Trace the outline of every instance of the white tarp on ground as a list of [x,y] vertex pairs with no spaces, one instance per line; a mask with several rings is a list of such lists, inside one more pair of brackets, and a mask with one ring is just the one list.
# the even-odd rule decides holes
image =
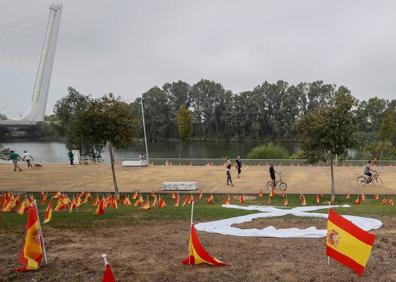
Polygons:
[[[340,206],[338,205],[328,206],[313,206],[297,207],[290,209],[268,206],[249,206],[223,205],[224,208],[230,208],[248,210],[254,211],[255,209],[261,213],[252,214],[230,218],[222,220],[196,224],[195,226],[197,230],[225,235],[229,235],[245,237],[264,237],[287,238],[319,238],[327,236],[327,230],[323,229],[318,229],[314,226],[305,229],[293,228],[277,229],[273,226],[269,226],[262,229],[253,228],[251,229],[243,229],[231,226],[234,225],[249,222],[255,219],[263,218],[278,217],[289,215],[301,217],[309,217],[328,218],[328,213],[312,213],[311,211],[321,210],[330,208],[341,207],[351,207],[347,205]],[[377,229],[379,229],[382,225],[382,221],[372,218],[368,218],[356,216],[342,215],[347,219],[351,221],[362,229],[367,231]]]

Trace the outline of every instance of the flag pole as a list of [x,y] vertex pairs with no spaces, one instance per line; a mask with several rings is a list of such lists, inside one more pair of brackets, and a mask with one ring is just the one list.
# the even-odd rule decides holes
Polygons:
[[[327,262],[329,266],[330,264],[330,258],[331,257],[327,256]],[[328,212],[328,216],[329,218],[330,204],[330,200],[329,202],[328,205],[329,203]],[[327,238],[326,239],[327,241]]]
[[38,224],[40,232],[41,241],[43,246],[43,251],[45,262],[48,266],[48,262],[46,252],[45,243],[42,230],[41,226],[40,221],[38,210],[36,202],[36,200],[34,200],[34,203],[35,207],[38,220]]
[[[192,201],[191,215],[190,226],[190,241],[191,239],[192,230],[193,222],[193,213],[194,205],[194,201]],[[189,265],[191,265],[191,257],[189,253]],[[190,247],[190,242],[189,244],[189,249]]]
[[107,260],[107,255],[106,254],[102,254],[102,257],[104,261],[105,267],[109,264]]

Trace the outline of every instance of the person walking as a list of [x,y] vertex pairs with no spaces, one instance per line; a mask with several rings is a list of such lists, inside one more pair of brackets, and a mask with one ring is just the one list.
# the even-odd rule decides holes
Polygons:
[[28,168],[31,167],[29,168],[33,168],[32,163],[31,165],[32,160],[33,162],[34,160],[30,153],[28,152],[26,151],[28,150],[24,150],[23,157],[22,156],[22,161],[25,161],[27,164]]
[[237,173],[237,178],[240,178],[241,171],[242,165],[242,161],[240,160],[240,156],[238,155],[236,160],[235,163],[237,171],[238,175]]
[[68,155],[67,153],[70,162],[69,166],[74,166],[74,156],[73,152],[69,149]]
[[227,185],[229,185],[234,186],[232,181],[231,172],[231,162],[228,158],[227,156],[226,158],[225,166],[226,168],[226,173],[227,181],[226,179]]
[[19,167],[18,162],[18,161],[22,159],[21,158],[15,151],[11,150],[10,153],[8,160],[12,160],[12,161],[14,165],[14,170],[12,171],[16,171],[18,169],[20,171],[21,171],[23,170]]

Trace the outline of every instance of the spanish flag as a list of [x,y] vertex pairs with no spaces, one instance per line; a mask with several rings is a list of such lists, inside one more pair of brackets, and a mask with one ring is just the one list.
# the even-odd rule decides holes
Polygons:
[[29,207],[28,219],[27,219],[25,240],[24,245],[21,251],[20,258],[19,260],[23,267],[17,269],[17,271],[23,271],[34,270],[38,269],[40,263],[42,258],[43,252],[42,242],[41,238],[37,213],[37,209],[35,203]]
[[191,229],[191,231],[189,243],[189,255],[181,262],[184,264],[189,265],[193,265],[205,263],[215,266],[224,266],[225,264],[217,259],[213,257],[210,256],[203,247],[200,242],[198,236],[197,232],[194,226],[194,224],[192,224]]
[[105,201],[106,200],[102,198],[98,204],[95,212],[96,215],[103,215],[104,213]]
[[53,204],[53,200],[51,199],[46,209],[45,214],[44,224],[49,223],[51,220],[52,216]]
[[333,209],[330,209],[328,218],[327,233],[326,252],[327,256],[331,257],[341,263],[355,271],[357,274],[362,275],[370,255],[376,236],[363,230],[351,222],[335,212]]

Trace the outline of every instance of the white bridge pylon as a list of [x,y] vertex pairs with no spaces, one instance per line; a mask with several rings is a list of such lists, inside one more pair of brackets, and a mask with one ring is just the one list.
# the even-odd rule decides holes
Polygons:
[[55,54],[62,10],[62,4],[53,4],[49,7],[50,11],[49,18],[42,50],[38,69],[29,110],[25,117],[22,118],[21,121],[34,122],[43,121],[44,119],[51,77]]

